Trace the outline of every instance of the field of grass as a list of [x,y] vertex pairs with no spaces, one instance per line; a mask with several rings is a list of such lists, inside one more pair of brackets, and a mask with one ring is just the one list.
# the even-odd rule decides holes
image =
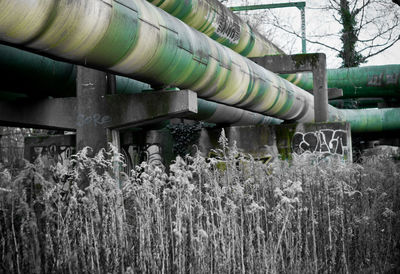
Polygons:
[[235,147],[226,147],[226,142],[221,139],[221,148],[215,153],[221,157],[208,159],[199,155],[177,159],[169,168],[168,175],[162,168],[141,164],[130,173],[115,177],[111,169],[123,159],[112,150],[100,152],[94,159],[87,156],[87,150],[80,151],[71,161],[48,170],[39,163],[30,165],[15,176],[5,169],[0,169],[0,273],[398,273],[400,252],[400,163],[387,156],[366,157],[361,164],[347,164],[333,159],[313,166],[306,156],[294,158],[291,162],[276,160],[267,166],[248,157],[239,157]]

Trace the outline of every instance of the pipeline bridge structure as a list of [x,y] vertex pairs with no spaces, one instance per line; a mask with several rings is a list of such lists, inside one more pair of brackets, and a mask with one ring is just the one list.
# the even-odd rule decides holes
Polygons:
[[[383,132],[397,132],[400,128],[400,111],[398,100],[400,93],[400,65],[378,67],[326,70],[326,60],[323,54],[286,56],[282,51],[216,0],[167,0],[163,1],[125,0],[2,0],[0,5],[0,60],[2,83],[0,87],[0,122],[4,125],[39,127],[76,131],[77,149],[89,145],[96,151],[105,146],[110,139],[118,145],[120,131],[177,117],[226,125],[277,125],[282,123],[349,122],[353,133],[372,134]],[[329,96],[334,89],[340,89],[341,95]],[[342,108],[353,104],[351,109]]]

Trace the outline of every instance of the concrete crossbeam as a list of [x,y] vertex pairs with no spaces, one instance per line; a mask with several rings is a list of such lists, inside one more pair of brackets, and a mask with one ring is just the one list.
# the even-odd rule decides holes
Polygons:
[[343,90],[338,88],[328,88],[328,99],[334,99],[339,98],[343,96]]
[[26,100],[15,102],[8,102],[0,101],[0,124],[4,126],[29,127],[34,128],[74,130],[76,127],[76,98],[55,98],[57,99]]
[[315,122],[326,122],[328,119],[328,97],[327,78],[326,59],[326,55],[321,53],[315,53],[313,54],[283,55],[268,56],[253,58],[249,58],[259,65],[273,72],[283,74],[310,71],[313,73],[313,85]]
[[76,141],[75,135],[49,135],[45,136],[32,136],[24,138],[24,158],[31,162],[32,162],[36,159],[35,147],[55,147],[56,149],[60,147],[75,147]]
[[168,119],[186,116],[197,113],[197,94],[191,90],[171,91],[162,91],[150,92],[128,95],[111,94],[113,89],[113,83],[107,79],[113,79],[104,72],[78,66],[77,89],[77,97],[9,102],[0,102],[0,125],[53,129],[76,130],[76,141],[77,149],[81,149],[86,146],[92,147],[94,152],[106,147],[108,142],[113,142],[118,138],[119,130]]
[[158,91],[141,93],[133,95],[115,95],[107,96],[105,105],[106,111],[112,119],[109,124],[109,128],[115,128],[122,129],[140,125],[151,122],[151,123],[172,118],[184,117],[188,115],[197,113],[197,95],[195,92],[188,90],[183,90],[181,91]]

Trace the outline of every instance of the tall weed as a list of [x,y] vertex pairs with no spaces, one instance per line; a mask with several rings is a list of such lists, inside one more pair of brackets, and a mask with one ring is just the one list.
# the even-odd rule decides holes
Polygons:
[[363,273],[383,273],[397,270],[399,253],[400,165],[389,158],[375,157],[364,159],[363,164],[348,164],[334,160],[310,166],[308,156],[296,157],[290,163],[278,160],[267,166],[237,152],[236,147],[227,147],[227,140],[222,136],[220,140],[221,148],[214,152],[217,157],[208,159],[198,155],[179,158],[170,166],[168,175],[161,168],[143,163],[128,174],[114,176],[112,168],[123,159],[114,151],[103,151],[93,158],[87,157],[87,150],[81,151],[68,163],[54,167],[50,177],[41,164],[27,166],[15,179],[5,169],[0,172],[0,243],[1,271],[8,273]]

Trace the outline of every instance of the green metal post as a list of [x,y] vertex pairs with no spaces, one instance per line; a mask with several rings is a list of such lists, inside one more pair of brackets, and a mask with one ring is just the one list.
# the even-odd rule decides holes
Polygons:
[[233,11],[247,11],[252,10],[267,9],[282,8],[291,7],[304,8],[306,4],[307,3],[303,1],[301,2],[279,3],[271,4],[249,5],[243,6],[237,6],[231,7],[229,8]]
[[296,7],[300,10],[301,14],[301,20],[302,42],[302,53],[306,53],[306,36],[305,15],[305,10],[306,2],[288,2],[290,3],[285,3],[265,4],[255,5],[237,6],[231,7],[229,8],[233,11],[246,11],[264,9],[286,8],[287,7]]
[[301,19],[302,37],[302,53],[306,53],[307,52],[306,47],[306,34],[305,17],[305,8],[303,7],[299,7],[299,8],[301,12]]

